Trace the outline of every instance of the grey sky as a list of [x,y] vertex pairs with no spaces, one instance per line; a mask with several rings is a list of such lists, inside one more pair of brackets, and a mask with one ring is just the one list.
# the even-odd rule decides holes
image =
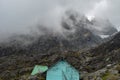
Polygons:
[[[0,0],[0,37],[4,37],[9,35],[13,33],[28,33],[31,27],[34,28],[36,24],[45,24],[51,28],[56,29],[54,28],[59,29],[58,25],[60,24],[59,21],[62,15],[66,9],[74,9],[81,13],[87,14],[94,9],[95,5],[101,3],[99,2],[104,0]],[[102,7],[97,8],[96,16],[104,17],[109,18],[112,23],[117,27],[120,26],[120,4],[120,0],[106,0],[107,2],[107,8],[105,9]]]

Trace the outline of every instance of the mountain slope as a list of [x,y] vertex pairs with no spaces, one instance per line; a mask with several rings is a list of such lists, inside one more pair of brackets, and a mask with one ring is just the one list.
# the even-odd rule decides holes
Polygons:
[[[0,56],[4,56],[14,54],[30,53],[34,54],[33,53],[47,54],[52,53],[58,51],[62,52],[72,50],[72,51],[76,51],[86,49],[97,46],[98,44],[102,43],[102,39],[98,36],[90,31],[90,30],[86,28],[90,23],[88,19],[83,15],[78,15],[78,13],[73,11],[69,12],[69,10],[66,14],[65,19],[64,17],[61,23],[62,29],[63,29],[62,33],[58,33],[50,32],[49,30],[45,29],[44,30],[46,33],[42,35],[35,37],[33,37],[29,35],[21,35],[13,37],[12,36],[12,40],[8,41],[9,42],[1,45],[0,46],[0,52],[1,50]],[[4,46],[5,45],[7,46]]]
[[[89,51],[84,52],[78,51],[69,51],[63,52],[57,51],[51,54],[43,54],[45,55],[37,54],[20,54],[3,57],[0,58],[0,76],[3,80],[12,79],[27,79],[30,75],[32,68],[33,70],[34,65],[38,64],[50,66],[57,62],[57,61],[61,59],[65,59],[67,61],[77,69],[81,72],[84,71],[88,73],[89,74],[85,74],[85,76],[90,75],[87,77],[92,76],[94,80],[95,79],[94,76],[101,78],[101,76],[103,76],[102,78],[104,79],[109,70],[109,72],[110,75],[107,75],[107,76],[111,77],[111,74],[113,75],[115,73],[111,72],[110,72],[111,70],[116,71],[113,67],[114,66],[120,62],[120,47],[119,45],[120,33],[118,33],[109,41],[105,43],[104,43],[97,47]],[[116,73],[117,75],[113,77],[116,77],[118,80],[119,76],[118,73]],[[108,67],[110,68],[107,68],[108,64],[109,65],[112,65]],[[45,77],[45,75],[42,75],[42,77]],[[4,66],[8,66],[9,67],[4,67]],[[111,46],[114,45],[113,47]],[[118,68],[117,70],[119,70]],[[16,77],[17,76],[19,77]]]
[[[49,66],[49,67],[56,63],[59,60],[64,59],[70,63],[72,65],[78,70],[81,72],[93,73],[93,75],[97,74],[93,72],[99,71],[101,69],[106,68],[106,66],[111,65],[109,64],[114,65],[120,62],[120,41],[119,43],[120,37],[120,33],[117,34],[108,41],[103,43],[102,38],[101,38],[93,32],[87,27],[90,27],[94,24],[88,20],[84,15],[80,14],[80,15],[75,12],[67,11],[65,19],[64,17],[61,23],[62,27],[63,30],[61,34],[51,32],[46,30],[46,33],[42,35],[38,36],[22,35],[16,36],[11,39],[6,43],[0,44],[0,79],[5,80],[28,80],[28,78],[34,66],[38,64],[43,65]],[[45,74],[41,74],[42,77],[45,78]],[[108,34],[110,30],[109,29]],[[89,49],[91,49],[90,50],[86,50]],[[94,48],[92,49],[89,48]]]

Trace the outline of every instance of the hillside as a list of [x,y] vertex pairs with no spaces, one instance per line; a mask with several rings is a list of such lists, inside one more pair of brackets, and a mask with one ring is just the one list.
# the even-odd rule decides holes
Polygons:
[[[34,36],[28,35],[20,35],[14,36],[6,42],[0,44],[0,80],[44,80],[46,74],[43,74],[34,76],[32,77],[36,79],[31,79],[31,78],[30,74],[34,66],[38,64],[43,65],[50,67],[58,61],[62,59],[66,60],[68,62],[73,66],[81,73],[83,80],[99,80],[104,79],[102,80],[107,80],[106,78],[112,75],[112,76],[117,77],[118,78],[113,80],[118,80],[119,76],[119,68],[120,58],[119,60],[120,52],[120,41],[119,43],[120,37],[120,33],[117,34],[110,38],[105,40],[100,37],[99,34],[108,34],[110,35],[117,31],[112,25],[105,22],[105,26],[107,24],[112,28],[107,31],[108,32],[100,31],[97,35],[96,31],[98,30],[94,28],[95,25],[98,24],[97,27],[104,22],[97,22],[97,20],[96,20],[92,22],[87,19],[84,15],[76,13],[77,12],[72,11],[68,11],[67,13],[66,11],[66,16],[62,18],[61,24],[63,31],[60,33],[54,33],[46,29],[44,29],[46,34]],[[115,76],[112,72],[115,72],[113,71],[117,71]],[[89,79],[89,76],[92,76],[92,79]],[[96,78],[101,78],[99,79],[94,79]],[[114,70],[112,71],[110,72],[110,70]]]
[[[65,59],[67,61],[83,74],[83,78],[88,78],[90,76],[94,79],[96,75],[96,78],[105,78],[110,77],[115,79],[116,80],[120,80],[118,79],[119,75],[119,62],[120,64],[119,56],[120,48],[119,50],[119,38],[120,34],[118,33],[114,38],[107,42],[102,44],[94,49],[83,52],[79,51],[66,51],[62,52],[58,51],[54,52],[51,54],[43,54],[45,55],[37,54],[14,54],[9,56],[3,57],[0,58],[0,74],[2,79],[5,80],[16,79],[20,80],[21,79],[25,80],[28,79],[33,68],[36,64],[46,65],[50,67],[51,66],[58,61],[62,59]],[[110,46],[111,41],[118,41],[118,42],[112,43],[112,45],[118,44],[117,46],[113,46],[112,49],[111,49],[111,45]],[[43,73],[42,77],[45,78],[45,76]],[[33,78],[39,78],[40,76],[36,77]],[[105,46],[105,49],[102,47]],[[110,51],[108,51],[110,49],[112,50]],[[9,67],[4,67],[7,66]],[[87,79],[90,80],[92,79]],[[116,77],[115,75],[116,73]]]

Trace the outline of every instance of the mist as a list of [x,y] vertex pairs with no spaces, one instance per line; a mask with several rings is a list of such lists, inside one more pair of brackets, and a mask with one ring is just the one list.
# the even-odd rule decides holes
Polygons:
[[[28,34],[32,32],[37,31],[37,26],[43,26],[47,29],[57,32],[61,32],[62,28],[61,27],[61,22],[60,22],[63,15],[66,10],[71,9],[75,10],[80,13],[84,14],[89,18],[87,19],[91,18],[90,19],[94,17],[103,17],[108,19],[115,25],[117,29],[119,29],[120,23],[119,24],[120,18],[119,13],[120,15],[120,9],[119,11],[120,4],[119,6],[120,1],[116,0],[79,0],[42,0],[0,0],[0,40],[3,39],[4,39],[14,34]],[[41,29],[41,32],[38,33],[42,34],[43,33]]]

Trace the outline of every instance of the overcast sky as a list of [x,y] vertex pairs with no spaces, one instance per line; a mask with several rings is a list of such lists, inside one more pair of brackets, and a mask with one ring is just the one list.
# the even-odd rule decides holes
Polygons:
[[[7,34],[7,36],[13,33],[28,33],[32,25],[32,28],[34,28],[36,24],[45,24],[49,26],[58,25],[61,17],[66,9],[72,9],[76,10],[81,13],[83,13],[89,17],[90,18],[94,16],[98,16],[110,19],[110,20],[116,27],[120,26],[120,0],[0,0],[0,37],[5,37]],[[55,28],[59,29],[59,27],[55,26],[50,28]]]

